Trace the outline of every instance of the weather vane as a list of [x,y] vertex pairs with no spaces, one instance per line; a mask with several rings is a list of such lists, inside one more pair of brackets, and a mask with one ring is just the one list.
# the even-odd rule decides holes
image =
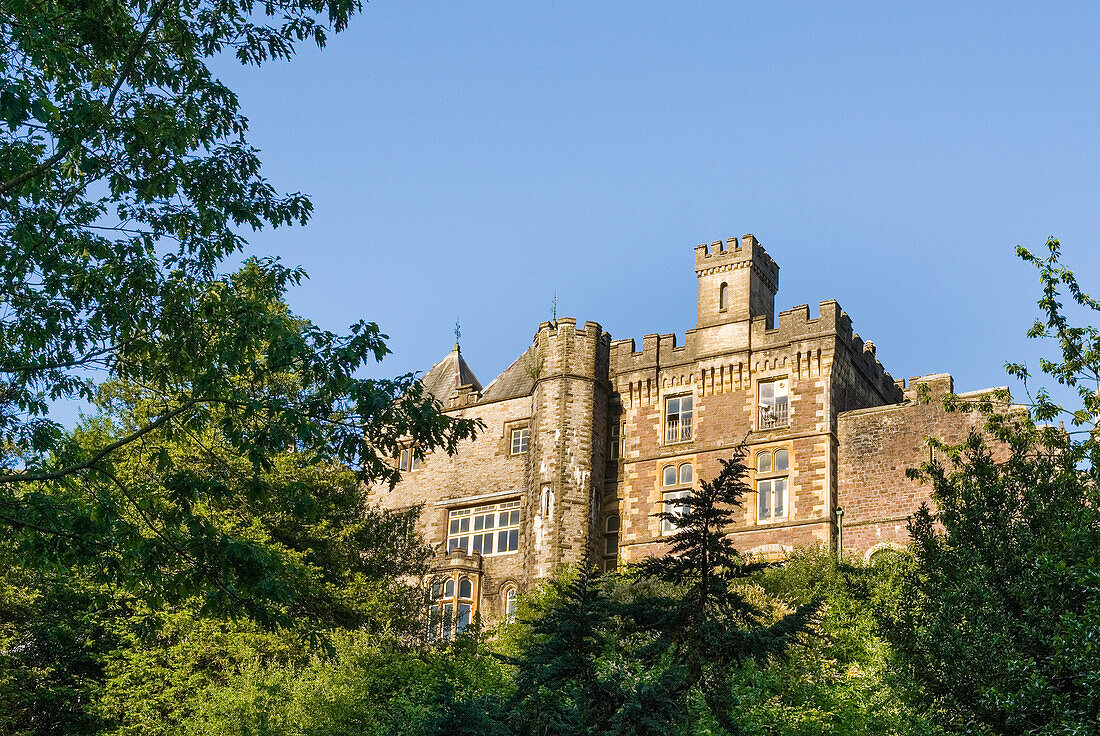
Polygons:
[[555,325],[557,321],[557,310],[558,298],[555,290],[552,302],[552,320]]
[[455,336],[456,340],[456,346],[459,344],[461,335],[461,329],[460,320],[456,319],[454,331]]

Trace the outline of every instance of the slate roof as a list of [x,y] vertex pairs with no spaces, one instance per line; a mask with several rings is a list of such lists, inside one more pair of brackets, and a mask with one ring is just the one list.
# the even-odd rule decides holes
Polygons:
[[423,377],[422,384],[426,391],[430,393],[445,406],[448,406],[451,400],[457,397],[459,387],[470,385],[480,394],[482,390],[481,384],[462,356],[457,343],[450,353],[432,367]]
[[528,395],[532,392],[538,372],[536,348],[530,345],[527,350],[489,384],[484,390],[482,401],[494,401]]

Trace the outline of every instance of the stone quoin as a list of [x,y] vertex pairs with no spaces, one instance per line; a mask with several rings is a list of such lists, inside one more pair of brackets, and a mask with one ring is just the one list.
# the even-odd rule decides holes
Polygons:
[[[486,428],[453,456],[430,454],[419,464],[409,451],[395,459],[404,475],[394,490],[382,485],[368,490],[369,501],[391,509],[421,508],[417,530],[437,551],[428,583],[435,611],[461,628],[476,611],[489,620],[507,615],[517,595],[564,563],[594,563],[606,568],[664,552],[670,529],[653,515],[720,471],[720,463],[745,442],[751,491],[738,511],[731,537],[740,551],[775,558],[797,547],[820,545],[836,550],[841,506],[844,552],[867,559],[878,550],[907,544],[906,518],[929,498],[929,489],[904,474],[931,457],[927,437],[956,443],[983,422],[979,414],[944,411],[937,399],[954,389],[947,373],[895,381],[878,361],[874,344],[853,332],[850,319],[835,301],[822,301],[814,318],[806,304],[773,314],[780,269],[752,234],[695,247],[698,319],[681,346],[674,335],[644,335],[640,351],[633,339],[612,340],[599,323],[563,318],[541,324],[530,346],[502,373],[483,387],[467,364],[458,344],[421,379],[449,415],[481,418]],[[932,401],[917,401],[920,385]]]

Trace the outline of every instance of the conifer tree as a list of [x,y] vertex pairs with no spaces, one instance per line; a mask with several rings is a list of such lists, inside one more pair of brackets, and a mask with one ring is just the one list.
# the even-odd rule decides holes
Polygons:
[[638,566],[641,577],[675,586],[681,594],[644,596],[633,603],[632,618],[655,637],[648,656],[670,663],[680,671],[676,687],[682,698],[697,690],[718,722],[733,734],[740,730],[729,720],[730,702],[729,671],[746,660],[764,660],[782,653],[796,635],[807,629],[817,607],[815,603],[805,604],[775,623],[766,623],[762,612],[736,590],[736,582],[769,565],[765,562],[750,560],[740,555],[727,535],[747,488],[743,446],[730,460],[722,460],[722,470],[715,479],[702,482],[700,488],[687,497],[676,501],[678,509],[667,508],[656,516],[676,526],[667,556],[648,558]]
[[579,566],[571,580],[553,582],[554,597],[548,609],[530,623],[532,640],[518,663],[514,715],[518,732],[526,734],[553,734],[560,736],[607,733],[619,699],[606,679],[599,675],[599,662],[609,643],[612,624],[609,602],[603,592],[593,568]]

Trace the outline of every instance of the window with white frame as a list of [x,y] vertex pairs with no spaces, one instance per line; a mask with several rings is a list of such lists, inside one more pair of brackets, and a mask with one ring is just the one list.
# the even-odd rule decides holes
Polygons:
[[447,550],[462,548],[469,552],[478,552],[485,556],[510,553],[518,550],[520,502],[517,500],[471,508],[453,509],[449,511]]
[[778,380],[759,382],[758,423],[758,429],[768,429],[787,426],[789,422],[789,405],[788,382],[785,378]]
[[[677,517],[682,517],[687,508],[683,500],[690,496],[693,477],[693,471],[691,463],[667,464],[662,471],[662,485],[664,489],[662,496],[663,506],[662,510]],[[678,528],[674,519],[662,519],[662,534],[668,534],[675,532]]]
[[470,625],[474,606],[474,584],[470,578],[463,576],[459,578],[457,584],[454,576],[441,580],[434,580],[431,585],[429,607],[429,635],[433,638],[451,639],[456,634],[461,632]]
[[604,550],[604,556],[612,560],[618,555],[619,541],[620,519],[619,515],[609,515],[605,521]]
[[529,427],[523,427],[521,428],[515,428],[511,430],[511,454],[515,455],[528,452],[529,440]]
[[509,585],[505,589],[503,597],[504,601],[504,617],[506,621],[514,621],[516,616],[516,611],[518,596],[517,589],[513,586]]
[[689,395],[668,397],[665,402],[665,443],[673,443],[691,440],[692,433],[693,396]]
[[679,528],[677,520],[683,517],[687,510],[687,506],[684,502],[691,494],[691,489],[686,490],[663,492],[663,499],[664,511],[673,515],[675,519],[664,518],[662,521],[662,533],[669,534],[676,532]]
[[422,461],[412,447],[408,447],[400,450],[398,461],[398,466],[401,471],[406,471],[417,470],[421,467]]
[[788,489],[789,451],[781,448],[773,450],[762,450],[756,454],[757,522],[767,522],[785,519],[788,513]]

